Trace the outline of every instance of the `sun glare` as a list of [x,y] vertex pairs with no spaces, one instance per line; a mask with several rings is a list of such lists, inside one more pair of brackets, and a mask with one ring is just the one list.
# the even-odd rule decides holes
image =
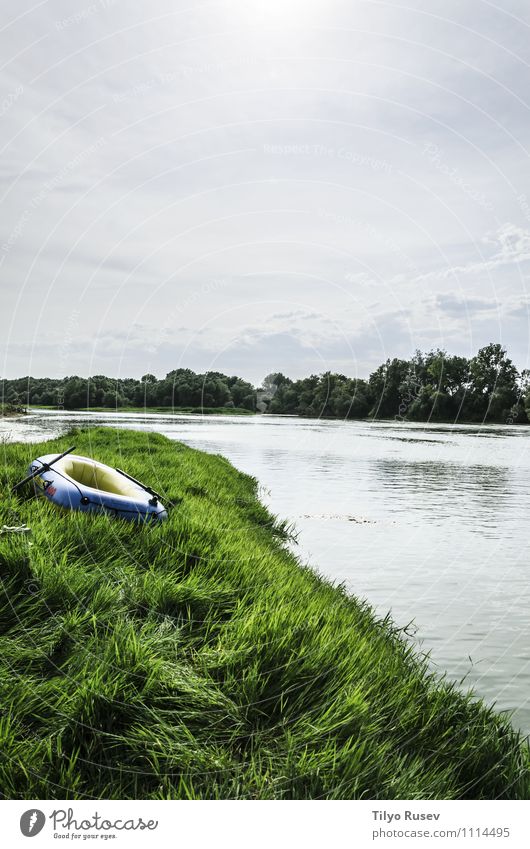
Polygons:
[[282,26],[290,27],[300,24],[315,23],[317,19],[321,19],[329,5],[322,0],[238,0],[234,4],[234,11],[242,22],[268,26]]

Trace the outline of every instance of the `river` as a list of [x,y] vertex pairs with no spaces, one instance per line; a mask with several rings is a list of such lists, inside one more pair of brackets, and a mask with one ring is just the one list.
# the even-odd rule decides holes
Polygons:
[[408,629],[437,670],[470,686],[499,708],[514,711],[514,723],[528,733],[530,729],[530,659],[528,523],[530,512],[530,427],[429,425],[392,422],[348,422],[272,416],[240,417],[48,412],[37,412],[25,417],[0,419],[0,437],[31,442],[59,434],[72,425],[98,423],[159,432],[202,450],[222,454],[241,470],[255,476],[261,484],[261,496],[275,514],[293,521],[298,532],[297,554],[324,575],[368,600],[382,616],[390,610],[397,625]]

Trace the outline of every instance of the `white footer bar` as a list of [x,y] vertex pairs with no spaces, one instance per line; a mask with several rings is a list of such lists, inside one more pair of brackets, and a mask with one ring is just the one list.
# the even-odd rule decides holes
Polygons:
[[203,849],[278,849],[327,849],[331,847],[358,849],[396,846],[425,847],[503,847],[517,849],[530,845],[530,802],[491,801],[389,802],[357,801],[125,801],[32,801],[0,801],[1,842],[4,847],[92,846],[137,847]]

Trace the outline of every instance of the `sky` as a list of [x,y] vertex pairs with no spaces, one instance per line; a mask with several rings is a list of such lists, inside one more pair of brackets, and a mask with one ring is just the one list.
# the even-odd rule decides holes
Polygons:
[[160,377],[178,367],[237,374],[257,384],[270,372],[281,371],[293,378],[330,370],[364,378],[384,360],[438,347],[468,357],[490,341],[503,343],[520,369],[529,367],[530,257],[530,5],[525,1],[388,0],[215,0],[211,2],[96,0],[89,2],[4,0],[0,25],[0,377],[90,375],[139,377],[149,371]]

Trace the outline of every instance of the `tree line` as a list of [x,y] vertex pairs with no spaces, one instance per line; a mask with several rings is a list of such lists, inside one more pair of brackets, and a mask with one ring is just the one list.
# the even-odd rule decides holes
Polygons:
[[439,349],[424,353],[417,351],[410,360],[389,358],[365,380],[331,372],[294,380],[278,372],[267,375],[259,389],[237,376],[228,376],[218,372],[198,374],[189,369],[171,370],[162,380],[148,373],[139,378],[115,379],[100,375],[87,378],[73,376],[62,379],[25,377],[13,380],[3,380],[1,403],[15,405],[40,405],[68,409],[99,407],[113,409],[131,406],[200,409],[237,409],[311,417],[329,417],[345,419],[380,418],[416,421],[452,421],[522,423],[530,421],[530,371],[519,372],[501,344],[493,343],[481,349],[471,358],[450,355]]
[[70,376],[63,379],[26,377],[3,381],[3,402],[7,404],[48,406],[70,410],[91,407],[102,407],[112,409],[127,407],[208,408],[237,408],[254,411],[256,404],[256,390],[251,384],[236,376],[228,376],[215,372],[197,374],[189,369],[177,369],[169,372],[161,381],[153,374],[145,374],[139,379],[130,378],[116,379],[101,375],[89,377]]
[[268,408],[271,413],[288,413],[311,417],[315,416],[345,418],[387,418],[415,421],[452,421],[522,423],[530,421],[530,371],[519,372],[501,345],[492,343],[479,350],[475,357],[451,356],[439,349],[424,353],[417,351],[410,360],[390,358],[365,380],[328,372],[293,381],[279,373],[267,376],[266,381],[272,388],[273,396]]

